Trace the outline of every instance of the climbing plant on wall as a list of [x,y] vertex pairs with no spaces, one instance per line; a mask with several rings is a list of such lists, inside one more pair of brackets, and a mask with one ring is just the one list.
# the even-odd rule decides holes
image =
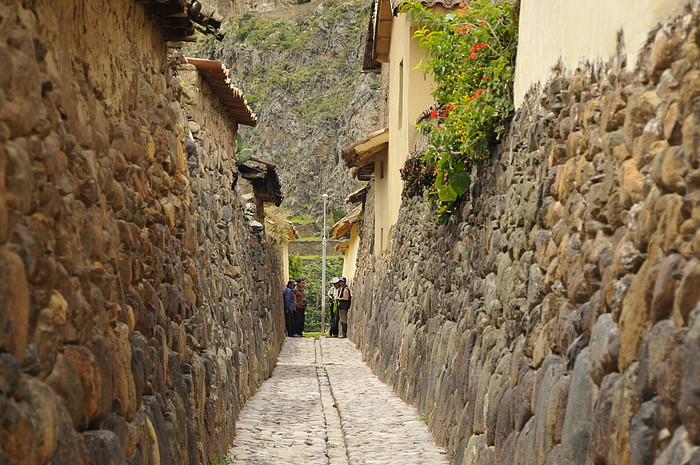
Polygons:
[[427,7],[419,0],[409,0],[400,7],[418,27],[414,36],[427,51],[428,58],[419,65],[427,73],[432,73],[436,85],[433,95],[438,102],[430,114],[418,124],[418,131],[429,136],[429,143],[421,162],[432,168],[435,178],[433,185],[424,191],[437,205],[437,221],[444,222],[450,217],[459,201],[467,192],[471,183],[471,173],[474,163],[487,157],[491,149],[503,136],[513,109],[512,94],[517,36],[517,14],[511,5],[505,1],[492,3],[488,0],[477,0],[459,5],[459,9],[443,13]]

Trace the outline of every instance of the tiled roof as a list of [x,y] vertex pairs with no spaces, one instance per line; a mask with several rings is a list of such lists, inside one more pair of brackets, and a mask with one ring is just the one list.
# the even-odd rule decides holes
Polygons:
[[205,77],[227,110],[236,120],[240,124],[251,126],[257,126],[257,117],[252,111],[248,105],[243,95],[242,91],[232,85],[229,78],[230,71],[217,61],[185,57],[185,61],[195,66],[200,74]]
[[[391,30],[393,19],[397,11],[403,0],[374,0],[366,37],[362,71],[366,73],[378,73],[381,69],[381,63],[387,63],[389,58],[389,48],[391,40]],[[435,6],[440,6],[449,9],[456,7],[464,0],[422,0],[423,4],[431,8]]]
[[365,186],[348,195],[345,199],[346,202],[351,203],[355,203],[362,202],[366,199],[367,191],[368,188],[365,184]]
[[224,35],[220,28],[223,18],[211,7],[201,0],[136,0],[144,9],[147,15],[154,19],[162,29],[163,39],[171,41],[194,41],[196,31],[213,35],[220,41]]
[[388,146],[389,134],[388,128],[384,128],[371,134],[364,140],[344,149],[342,153],[342,156],[348,168],[356,167],[360,168],[368,164],[373,162],[376,154],[384,149]]
[[362,205],[360,204],[355,207],[350,213],[341,219],[332,226],[329,231],[329,235],[337,239],[341,239],[352,227],[359,219],[360,215],[362,211]]

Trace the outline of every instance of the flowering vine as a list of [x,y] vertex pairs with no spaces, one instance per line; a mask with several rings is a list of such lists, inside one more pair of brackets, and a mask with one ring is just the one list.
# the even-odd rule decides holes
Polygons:
[[429,135],[429,145],[423,156],[423,164],[433,168],[435,179],[433,189],[427,189],[426,194],[438,205],[437,218],[440,223],[446,221],[471,185],[471,171],[474,163],[487,157],[491,149],[502,137],[513,110],[512,95],[517,32],[517,16],[511,5],[504,1],[492,3],[487,0],[476,0],[458,5],[459,9],[444,14],[427,7],[419,0],[408,0],[400,7],[418,27],[414,36],[427,51],[428,58],[418,66],[434,76],[435,88],[432,94],[440,104],[418,126],[419,132]]

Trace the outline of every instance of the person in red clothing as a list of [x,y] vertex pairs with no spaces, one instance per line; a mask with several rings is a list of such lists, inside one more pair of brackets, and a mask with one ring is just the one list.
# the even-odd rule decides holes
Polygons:
[[305,284],[305,278],[297,279],[297,284],[295,289],[296,303],[296,313],[294,333],[295,336],[303,336],[303,333],[305,321],[305,313],[307,306],[307,302]]

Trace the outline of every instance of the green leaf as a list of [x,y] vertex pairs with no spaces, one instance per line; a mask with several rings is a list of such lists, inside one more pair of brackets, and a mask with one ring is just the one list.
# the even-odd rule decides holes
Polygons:
[[450,174],[449,179],[449,183],[459,198],[461,196],[467,192],[470,186],[471,181],[470,174],[465,170],[463,171],[457,171]]
[[437,172],[436,178],[434,182],[434,187],[438,190],[440,190],[443,186],[445,174],[445,171],[444,171],[440,169],[439,170],[441,163],[440,159],[437,164],[438,168],[438,174]]
[[249,148],[244,148],[239,152],[238,156],[237,165],[240,165],[245,163],[250,160],[253,154],[253,151]]
[[240,153],[243,148],[243,141],[242,137],[240,133],[238,133],[236,137],[236,152],[239,153]]
[[448,202],[455,201],[458,197],[457,193],[454,190],[449,184],[441,186],[437,189],[439,200],[443,202]]

